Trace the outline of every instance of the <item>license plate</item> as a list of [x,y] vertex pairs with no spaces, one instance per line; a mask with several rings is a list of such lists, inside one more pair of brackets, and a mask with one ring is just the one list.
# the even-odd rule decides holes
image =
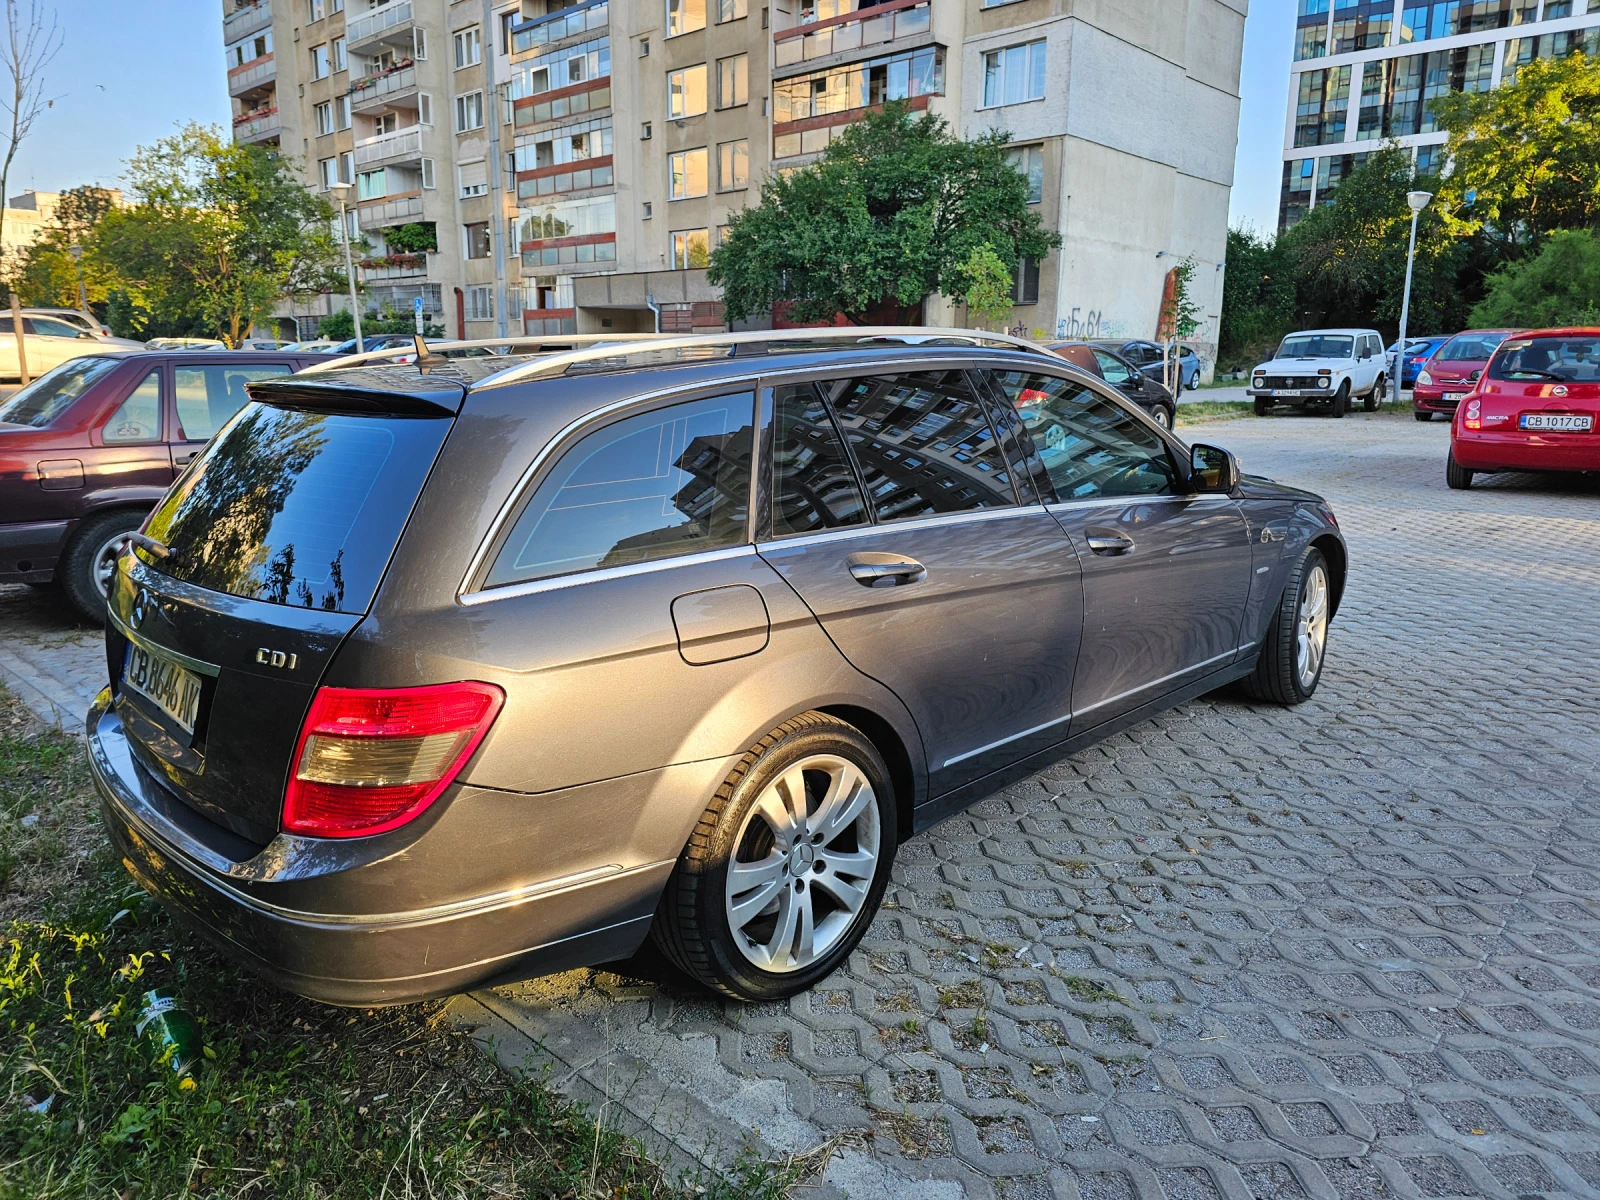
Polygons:
[[1592,430],[1594,419],[1592,415],[1562,414],[1523,414],[1520,419],[1520,427],[1529,430],[1575,432],[1587,432]]
[[1450,403],[1458,403],[1464,398],[1467,393],[1463,392],[1445,392],[1443,395],[1443,401]]
[[1302,393],[1300,389],[1273,389],[1271,395],[1275,397],[1300,397]]
[[186,732],[193,734],[201,688],[201,676],[158,654],[154,654],[138,645],[130,643],[125,661],[123,684],[154,702]]

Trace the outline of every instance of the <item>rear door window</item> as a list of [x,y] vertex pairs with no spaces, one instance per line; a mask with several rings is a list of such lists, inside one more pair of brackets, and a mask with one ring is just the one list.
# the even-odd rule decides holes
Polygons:
[[236,412],[249,401],[244,389],[245,383],[292,373],[288,364],[257,364],[242,366],[227,365],[177,366],[173,370],[175,398],[183,439],[190,441],[207,441]]
[[1058,498],[1063,501],[1171,493],[1178,491],[1178,478],[1162,438],[1111,400],[1072,380],[1029,372],[997,371],[991,376],[1002,392],[1011,399],[1029,432]]
[[172,557],[159,561],[140,550],[143,560],[166,574],[214,591],[280,604],[348,613],[364,613],[451,423],[450,419],[317,413],[254,404],[208,446],[152,516],[146,532],[172,549]]
[[149,442],[161,439],[161,369],[157,368],[149,371],[102,428],[102,441],[107,445]]
[[826,529],[866,524],[867,508],[840,434],[814,385],[807,383],[776,388],[773,435],[773,471],[772,532],[776,536],[817,532]]
[[681,403],[627,417],[593,432],[564,453],[523,510],[489,572],[485,586],[492,587],[601,568],[632,564],[741,544],[746,541],[753,446],[754,393],[747,392]]
[[830,384],[832,408],[857,464],[879,522],[1010,505],[1017,503],[1009,472],[988,417],[962,370],[849,379]]
[[1126,384],[1131,379],[1131,373],[1128,367],[1119,359],[1107,352],[1097,349],[1092,351],[1098,363],[1101,375],[1110,383],[1114,385]]

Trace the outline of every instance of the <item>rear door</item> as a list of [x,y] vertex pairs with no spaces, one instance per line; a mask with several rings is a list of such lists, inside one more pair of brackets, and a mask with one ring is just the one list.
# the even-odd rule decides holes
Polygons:
[[1077,557],[1040,504],[1019,502],[1012,471],[984,408],[964,371],[936,370],[780,385],[774,391],[770,534],[758,546],[762,556],[791,584],[851,664],[894,691],[912,714],[923,740],[933,797],[1065,738],[1081,618]]
[[187,466],[222,425],[249,400],[244,385],[258,380],[290,374],[294,368],[288,363],[236,363],[220,357],[204,356],[197,362],[185,358],[174,362],[171,367],[176,420],[170,441],[174,468],[180,470]]
[[85,487],[90,508],[139,503],[148,508],[173,481],[174,473],[165,440],[172,421],[167,411],[168,382],[166,368],[158,362],[144,370],[122,375],[117,387],[121,394],[109,402],[111,407],[92,434],[84,456]]
[[1153,428],[1083,383],[1034,372],[997,371],[986,374],[1021,413],[1056,495],[1049,509],[1071,540],[1083,567],[1084,626],[1071,699],[1075,734],[1135,708],[1235,660],[1243,615],[1251,579],[1251,549],[1240,505],[1227,496],[1191,496],[1169,445]]
[[258,405],[203,451],[204,469],[191,472],[166,495],[145,530],[172,553],[160,559],[143,548],[122,559],[112,589],[107,648],[116,706],[137,752],[190,806],[257,845],[269,841],[278,829],[284,786],[303,717],[324,668],[342,639],[364,614],[452,419],[442,407],[432,415],[355,414]]

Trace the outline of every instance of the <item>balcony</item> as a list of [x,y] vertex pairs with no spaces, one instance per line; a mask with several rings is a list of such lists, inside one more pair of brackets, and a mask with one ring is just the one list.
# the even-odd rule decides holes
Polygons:
[[590,0],[586,3],[528,20],[513,26],[511,32],[511,52],[514,59],[540,52],[553,43],[605,28],[609,20],[609,0]]
[[358,223],[361,229],[377,228],[406,223],[419,219],[423,213],[423,199],[420,193],[413,193],[360,203],[358,207]]
[[383,163],[419,160],[422,156],[421,140],[423,127],[418,124],[356,142],[354,150],[355,162],[358,167]]
[[230,45],[240,39],[267,28],[272,24],[272,13],[270,0],[256,0],[256,2],[241,6],[224,17],[224,43]]
[[426,277],[428,268],[426,253],[390,255],[381,259],[363,260],[360,265],[362,283],[392,282],[403,280],[419,283]]
[[276,64],[273,54],[268,54],[252,61],[231,69],[228,73],[228,88],[230,96],[237,97],[259,89],[276,80]]
[[243,144],[269,141],[280,136],[282,127],[278,108],[274,106],[253,110],[235,117],[233,128],[235,142]]
[[374,286],[367,289],[367,305],[369,310],[382,311],[387,308],[404,315],[413,312],[414,300],[420,295],[423,301],[423,311],[427,314],[437,314],[443,311],[442,300],[442,285],[434,283],[413,283]]
[[347,46],[352,51],[364,49],[380,42],[406,44],[411,42],[414,19],[412,0],[395,0],[359,19],[347,20]]
[[832,54],[878,46],[929,33],[931,28],[931,12],[928,0],[891,0],[884,4],[775,32],[775,66],[780,68],[825,57]]
[[380,75],[367,77],[352,84],[349,90],[352,108],[358,112],[366,112],[394,106],[415,107],[415,103],[401,105],[402,101],[415,97],[418,85],[415,67],[408,63]]

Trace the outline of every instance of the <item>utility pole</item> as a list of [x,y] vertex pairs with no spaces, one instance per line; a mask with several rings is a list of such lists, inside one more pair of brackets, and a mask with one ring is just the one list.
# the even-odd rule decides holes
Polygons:
[[494,0],[483,0],[480,42],[484,76],[484,95],[489,135],[488,180],[491,215],[489,227],[494,274],[494,306],[497,336],[508,336],[507,293],[507,256],[504,205],[502,196],[501,121],[503,106],[494,70],[499,30],[494,11]]
[[348,191],[354,186],[350,183],[341,181],[331,184],[330,189],[337,195],[340,211],[341,234],[354,327],[354,332],[357,344],[356,353],[364,353],[364,342],[362,334],[360,308],[357,298],[357,288],[353,267],[350,243],[346,198]]
[[1394,369],[1391,377],[1396,401],[1400,400],[1403,389],[1403,367],[1406,350],[1406,341],[1417,229],[1420,215],[1434,196],[1431,192],[1419,191],[1407,192],[1407,201],[1412,213],[1407,263]]

